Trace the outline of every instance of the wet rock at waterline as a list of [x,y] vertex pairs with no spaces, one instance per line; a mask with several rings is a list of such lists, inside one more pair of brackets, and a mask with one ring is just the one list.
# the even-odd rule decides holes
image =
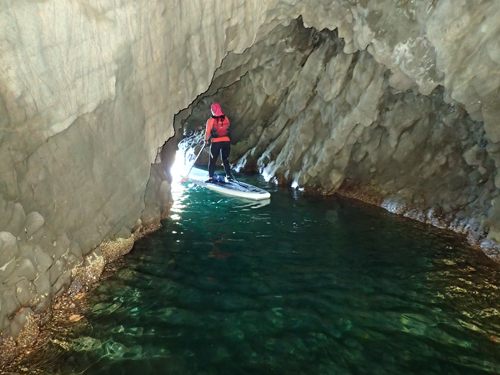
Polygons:
[[[161,217],[166,217],[171,203],[170,180],[165,168],[172,162],[172,153],[161,150],[174,149],[182,134],[203,125],[208,115],[207,102],[220,100],[233,123],[233,160],[242,170],[259,170],[277,181],[331,194],[339,188],[360,198],[366,197],[394,212],[471,235],[471,242],[493,245],[500,240],[500,225],[497,199],[500,132],[498,100],[500,53],[497,23],[500,6],[493,1],[421,1],[417,2],[317,0],[241,2],[231,1],[186,2],[162,1],[99,1],[91,6],[74,1],[0,3],[1,36],[0,105],[0,327],[5,337],[14,335],[11,326],[19,313],[40,314],[75,280],[83,284],[97,280],[106,260],[112,260],[130,248],[130,241],[158,227]],[[123,249],[103,246],[111,242],[123,243]],[[308,30],[295,20],[300,17]]]
[[490,240],[496,238],[495,221],[490,219],[492,202],[497,195],[495,157],[483,122],[474,120],[461,104],[446,98],[447,92],[442,86],[434,88],[430,94],[424,96],[417,90],[401,90],[387,66],[380,64],[367,50],[345,54],[345,41],[334,32],[305,29],[297,22],[287,27],[277,28],[272,35],[277,37],[262,41],[240,55],[231,54],[224,60],[215,82],[225,76],[234,76],[232,60],[251,61],[250,56],[269,56],[271,50],[284,51],[268,62],[247,64],[244,71],[237,65],[240,78],[232,85],[224,86],[211,96],[200,98],[187,110],[186,121],[196,132],[196,125],[201,124],[211,101],[225,102],[228,114],[233,121],[235,142],[232,147],[232,157],[237,169],[244,171],[258,170],[280,183],[288,184],[327,194],[337,191],[378,204],[392,212],[403,215],[466,235],[473,244],[496,248],[494,243],[484,238],[488,232]]

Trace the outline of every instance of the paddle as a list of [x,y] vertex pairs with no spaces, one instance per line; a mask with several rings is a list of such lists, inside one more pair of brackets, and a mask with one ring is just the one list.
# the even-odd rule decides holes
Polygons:
[[206,147],[208,146],[204,143],[202,148],[196,157],[189,170],[186,176],[181,179],[181,183],[186,183],[187,181],[187,179],[198,158]]

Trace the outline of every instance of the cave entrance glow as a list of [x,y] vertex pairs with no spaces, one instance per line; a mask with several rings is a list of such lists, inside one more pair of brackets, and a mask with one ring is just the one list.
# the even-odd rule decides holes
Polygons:
[[170,173],[172,178],[172,182],[171,187],[173,203],[171,209],[170,220],[181,220],[181,213],[185,211],[187,207],[184,196],[189,193],[189,188],[196,188],[190,183],[183,178],[188,174],[190,168],[194,165],[197,155],[196,148],[188,141],[184,140],[178,144],[178,148],[175,154],[175,159],[170,169]]
[[196,155],[197,155],[195,151],[189,144],[185,142],[181,142],[175,155],[175,160],[170,170],[172,177],[174,183],[180,183],[182,179],[182,176],[185,176],[195,161]]

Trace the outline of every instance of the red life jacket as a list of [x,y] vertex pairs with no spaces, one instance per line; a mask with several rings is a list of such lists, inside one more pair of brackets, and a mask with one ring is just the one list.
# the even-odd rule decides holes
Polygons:
[[229,126],[229,122],[225,116],[220,116],[222,117],[213,117],[214,121],[211,133],[212,138],[217,138],[222,137],[229,136],[228,128]]

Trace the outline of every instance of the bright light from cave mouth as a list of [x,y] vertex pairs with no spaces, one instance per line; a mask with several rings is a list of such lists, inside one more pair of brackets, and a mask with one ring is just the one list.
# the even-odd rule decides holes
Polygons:
[[179,220],[180,218],[179,214],[185,210],[187,203],[184,198],[184,193],[186,189],[186,184],[182,183],[182,179],[188,173],[189,169],[194,162],[196,157],[194,153],[194,149],[185,143],[181,142],[175,156],[174,162],[170,169],[170,173],[172,177],[172,188],[173,204],[171,208],[171,219],[175,221]]
[[197,143],[195,139],[194,143],[192,139],[188,141],[184,140],[178,144],[178,149],[175,156],[175,160],[170,170],[171,175],[174,183],[181,183],[183,177],[187,175],[190,169],[195,161],[196,157],[195,147]]
[[194,159],[193,152],[192,150],[188,150],[181,148],[179,148],[176,153],[174,162],[170,170],[173,181],[178,183],[181,181],[182,177],[186,175],[190,166],[190,160]]

